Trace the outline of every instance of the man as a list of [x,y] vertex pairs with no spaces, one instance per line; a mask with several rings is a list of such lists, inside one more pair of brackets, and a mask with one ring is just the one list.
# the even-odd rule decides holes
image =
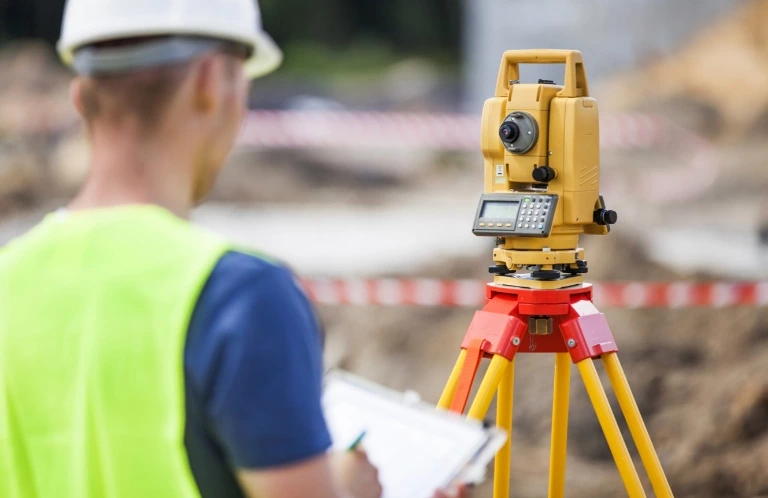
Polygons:
[[208,193],[235,140],[247,99],[247,77],[264,75],[279,66],[281,53],[260,27],[259,14],[252,0],[69,0],[59,49],[64,61],[78,73],[71,86],[72,101],[87,125],[91,144],[91,170],[85,185],[70,205],[0,251],[0,495],[4,498],[172,498],[177,497],[340,498],[376,498],[382,493],[375,470],[361,451],[329,456],[330,437],[321,411],[321,340],[312,308],[288,271],[267,259],[233,250],[227,243],[185,222],[192,207]]

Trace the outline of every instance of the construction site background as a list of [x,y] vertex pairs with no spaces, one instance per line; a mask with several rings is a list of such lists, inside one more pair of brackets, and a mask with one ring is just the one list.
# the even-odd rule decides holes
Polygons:
[[[619,212],[619,223],[608,237],[584,239],[592,281],[705,281],[760,280],[766,278],[768,209],[768,0],[718,2],[709,16],[682,27],[685,37],[671,37],[662,53],[645,52],[614,69],[601,65],[591,83],[604,117],[632,114],[624,126],[630,143],[633,119],[648,116],[667,124],[659,129],[669,138],[653,144],[606,149],[603,154],[603,193],[610,206]],[[474,238],[469,230],[482,184],[481,153],[433,145],[428,134],[422,146],[380,149],[360,145],[309,147],[300,144],[238,147],[210,202],[195,213],[195,220],[237,242],[270,251],[307,277],[487,279],[491,242]],[[605,308],[619,347],[623,365],[677,497],[768,497],[768,312],[763,306],[644,309]],[[430,113],[462,110],[471,97],[459,43],[462,36],[458,2],[432,2],[456,33],[445,38],[446,54],[406,36],[387,50],[372,33],[372,43],[357,40],[342,50],[331,39],[310,48],[294,39],[286,70],[255,84],[252,99],[253,108],[327,112],[367,110]],[[86,138],[68,101],[68,73],[59,65],[46,41],[14,40],[0,47],[0,245],[20,234],[51,211],[65,204],[88,172]],[[414,389],[434,403],[443,386],[475,309],[463,308],[346,305],[319,307],[327,329],[326,359],[328,367],[341,367],[397,389]],[[552,358],[526,355],[517,364],[512,496],[522,498],[542,496],[547,480],[551,404]],[[573,378],[567,471],[568,496],[622,497],[623,487],[583,387]],[[602,54],[594,43],[585,52],[588,70]],[[649,176],[655,179],[654,189],[669,193],[658,197],[639,185]],[[487,487],[481,487],[476,496],[491,496]],[[690,166],[697,156],[707,167]],[[642,11],[643,1],[626,2]],[[435,127],[435,137],[448,131]]]

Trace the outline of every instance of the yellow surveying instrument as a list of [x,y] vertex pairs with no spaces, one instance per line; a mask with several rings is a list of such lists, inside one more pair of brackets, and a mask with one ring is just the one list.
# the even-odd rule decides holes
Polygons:
[[[597,103],[589,94],[586,76],[581,54],[575,51],[510,51],[505,53],[496,88],[496,95],[485,103],[482,121],[482,149],[484,157],[485,193],[481,200],[473,232],[477,235],[499,237],[499,247],[493,252],[495,282],[530,288],[558,288],[583,282],[579,274],[587,272],[584,251],[578,247],[580,234],[608,234],[609,226],[617,221],[617,213],[606,209],[599,193],[599,124]],[[539,80],[538,84],[519,84],[519,63],[566,63],[565,85],[559,86],[548,80]],[[526,276],[512,275],[522,270],[531,270]]]
[[[565,471],[571,362],[577,365],[629,497],[636,498],[646,496],[593,362],[601,358],[656,496],[673,497],[672,492],[618,359],[618,349],[604,315],[592,303],[592,286],[582,282],[588,267],[578,240],[582,234],[606,235],[618,214],[607,209],[599,190],[600,171],[598,106],[590,96],[581,52],[569,50],[525,50],[504,52],[494,97],[485,102],[482,121],[482,149],[484,157],[484,189],[472,231],[477,235],[497,238],[490,269],[495,281],[487,286],[487,304],[475,314],[461,347],[461,352],[437,406],[464,414],[476,375],[483,357],[492,360],[468,412],[468,417],[483,420],[495,396],[497,400],[496,424],[507,431],[511,437],[495,457],[494,498],[509,497],[514,375],[514,360],[517,353],[554,353],[555,367],[548,497],[563,498],[565,491]],[[534,84],[520,83],[519,64],[565,64],[565,77],[562,87],[546,79]]]

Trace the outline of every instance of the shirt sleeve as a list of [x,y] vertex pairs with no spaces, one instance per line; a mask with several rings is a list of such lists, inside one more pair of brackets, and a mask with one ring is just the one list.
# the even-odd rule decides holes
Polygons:
[[188,396],[193,396],[203,418],[208,435],[217,443],[232,468],[260,469],[297,462],[326,452],[332,443],[321,408],[322,374],[322,352],[320,332],[315,314],[308,300],[289,271],[255,257],[239,253],[228,253],[222,258],[203,289],[190,323],[185,354],[185,365]]

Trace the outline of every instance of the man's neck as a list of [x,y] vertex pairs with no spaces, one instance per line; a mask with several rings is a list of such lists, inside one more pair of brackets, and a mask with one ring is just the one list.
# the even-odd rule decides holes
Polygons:
[[160,133],[154,138],[148,138],[140,133],[137,126],[124,125],[119,128],[104,128],[91,130],[91,167],[86,183],[68,207],[72,210],[81,210],[137,204],[154,204],[165,208],[183,218],[187,218],[191,212],[193,183],[191,163],[194,159],[189,148],[177,147],[173,140],[162,139]]

